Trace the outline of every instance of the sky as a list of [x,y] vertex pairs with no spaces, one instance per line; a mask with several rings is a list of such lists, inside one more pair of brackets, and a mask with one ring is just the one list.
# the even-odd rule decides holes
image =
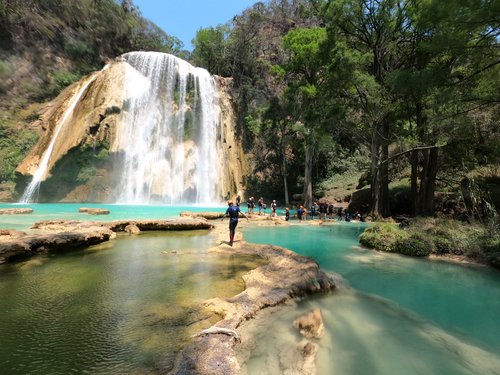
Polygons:
[[188,50],[192,50],[191,40],[195,37],[197,31],[201,28],[223,24],[230,20],[235,16],[258,1],[259,0],[134,0],[133,3],[140,9],[143,16],[156,24],[168,34],[179,38],[184,44],[184,48]]

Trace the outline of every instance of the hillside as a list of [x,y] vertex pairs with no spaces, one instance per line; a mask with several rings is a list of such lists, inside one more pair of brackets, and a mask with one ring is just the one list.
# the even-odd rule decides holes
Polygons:
[[32,0],[20,1],[0,0],[0,152],[2,156],[0,163],[0,200],[10,200],[14,178],[14,170],[45,130],[30,126],[46,103],[57,96],[63,89],[92,71],[100,70],[108,61],[125,52],[136,50],[149,50],[181,54],[182,43],[176,38],[167,34],[151,22],[141,16],[140,10],[135,7],[131,1],[118,2],[111,0],[94,1],[88,0],[62,1],[50,0]]
[[486,1],[479,8],[470,3],[432,0],[423,4],[409,0],[396,4],[389,1],[376,2],[303,0],[258,2],[225,24],[198,30],[191,55],[182,50],[179,41],[143,18],[131,1],[15,1],[0,0],[0,151],[4,157],[0,162],[0,179],[6,183],[0,189],[0,200],[8,200],[15,179],[14,170],[44,130],[33,125],[44,105],[64,88],[90,72],[101,69],[108,60],[130,50],[148,50],[169,52],[185,58],[215,74],[234,79],[237,132],[250,163],[250,171],[246,178],[247,194],[277,200],[282,205],[309,204],[319,197],[345,205],[361,199],[357,207],[377,217],[387,217],[395,214],[434,215],[436,210],[455,216],[488,216],[500,206],[499,180],[500,144],[499,116],[500,68],[498,56],[498,25],[494,17],[496,4]]

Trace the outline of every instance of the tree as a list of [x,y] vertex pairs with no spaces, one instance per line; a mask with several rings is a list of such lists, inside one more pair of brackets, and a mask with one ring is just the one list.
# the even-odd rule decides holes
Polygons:
[[229,33],[229,24],[219,25],[216,27],[202,28],[198,30],[196,35],[192,42],[194,48],[191,56],[191,60],[195,65],[203,67],[213,74],[224,76],[230,76],[227,52],[227,41]]
[[319,88],[324,81],[324,65],[322,64],[321,47],[327,36],[325,28],[316,27],[312,28],[298,28],[291,31],[282,39],[285,50],[291,55],[288,63],[283,66],[284,71],[290,76],[286,96],[289,103],[294,103],[292,117],[295,121],[303,124],[303,142],[305,154],[304,167],[304,177],[303,196],[304,204],[308,207],[313,203],[312,173],[315,154],[320,141],[324,134],[323,120],[321,116]]
[[371,156],[371,207],[372,215],[386,217],[390,215],[389,200],[389,171],[388,167],[389,147],[394,135],[395,109],[393,105],[394,101],[387,86],[387,78],[390,72],[398,67],[398,46],[405,38],[409,20],[405,1],[390,0],[382,1],[371,0],[362,2],[354,0],[334,0],[328,6],[328,13],[329,37],[333,46],[345,44],[349,55],[351,50],[356,51],[357,60],[350,59],[350,63],[355,62],[356,78],[351,95],[354,93],[353,99],[370,122],[371,132],[370,150]]

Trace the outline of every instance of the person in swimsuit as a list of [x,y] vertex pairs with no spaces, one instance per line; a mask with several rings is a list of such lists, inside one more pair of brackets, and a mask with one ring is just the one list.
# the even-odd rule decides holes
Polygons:
[[230,236],[229,245],[232,246],[233,244],[235,234],[235,230],[238,223],[239,213],[241,213],[247,220],[248,221],[249,220],[247,216],[241,211],[239,206],[235,206],[232,201],[228,201],[228,207],[226,211],[224,216],[226,217],[228,216],[230,220],[229,221],[229,226]]

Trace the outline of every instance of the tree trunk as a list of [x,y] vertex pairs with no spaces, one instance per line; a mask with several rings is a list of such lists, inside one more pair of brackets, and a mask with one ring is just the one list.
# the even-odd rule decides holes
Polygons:
[[[412,170],[411,175],[411,190],[412,216],[417,216],[421,215],[426,216],[432,216],[434,212],[435,184],[438,167],[438,147],[434,147],[428,149],[412,151],[410,161]],[[422,157],[419,163],[419,152],[422,152]],[[419,172],[419,164],[421,168]],[[420,185],[418,180],[420,177]]]
[[424,166],[423,173],[423,188],[421,202],[422,202],[421,209],[421,213],[426,216],[432,216],[434,212],[435,183],[438,165],[438,148],[431,148],[427,158],[427,162]]
[[303,193],[303,198],[305,207],[308,208],[312,205],[313,200],[312,193],[312,173],[314,150],[314,145],[307,142],[306,139],[305,160],[304,182]]
[[390,216],[389,197],[389,190],[388,186],[389,182],[388,165],[388,145],[387,143],[389,127],[388,123],[384,121],[384,124],[376,124],[373,129],[371,147],[371,214],[375,217],[386,217]]
[[287,177],[286,158],[285,134],[286,123],[282,121],[280,128],[281,132],[280,133],[280,143],[281,165],[281,174],[283,177],[283,188],[285,191],[285,205],[289,206],[290,205],[290,201],[288,197],[288,184],[286,178]]
[[419,207],[418,200],[419,202],[418,185],[418,158],[419,150],[413,150],[410,157],[411,171],[411,216],[415,216],[419,214]]
[[[390,216],[389,185],[389,162],[385,162],[380,165],[379,177],[380,175],[379,198],[379,212],[382,217],[386,218]],[[385,120],[382,127],[383,131],[383,143],[381,147],[382,155],[382,160],[388,160],[389,154],[388,140],[389,138],[389,124],[387,120]]]
[[374,128],[372,132],[371,149],[371,182],[370,186],[371,192],[371,214],[374,218],[379,216],[379,193],[378,195],[379,187],[379,164],[380,160],[379,149],[379,143],[378,126],[374,124]]
[[286,156],[284,144],[283,140],[282,138],[280,147],[281,149],[282,164],[281,166],[282,170],[283,182],[284,191],[285,205],[288,206],[289,204],[289,198],[287,182],[287,173]]

